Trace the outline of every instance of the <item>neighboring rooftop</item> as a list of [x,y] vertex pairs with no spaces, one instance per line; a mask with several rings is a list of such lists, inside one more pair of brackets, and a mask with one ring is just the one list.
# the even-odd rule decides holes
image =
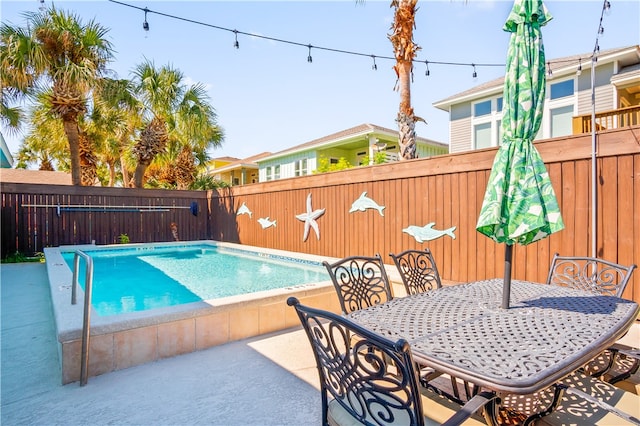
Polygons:
[[65,172],[36,170],[18,169],[2,168],[0,171],[0,182],[11,183],[39,184],[58,185],[72,185],[71,174]]
[[[610,60],[613,58],[624,58],[629,57],[632,62],[622,59],[620,71],[611,80],[615,79],[619,74],[631,75],[636,75],[636,70],[635,65],[640,54],[640,45],[632,45],[632,46],[603,50],[598,55],[598,63],[602,63]],[[504,83],[504,76],[502,76],[453,95],[432,104],[437,108],[447,111],[451,104],[458,103],[470,97],[477,99],[479,94],[486,92],[493,92],[498,88],[502,88]],[[560,74],[569,70],[573,73],[581,65],[583,68],[590,67],[589,63],[593,53],[583,53],[583,54],[567,56],[546,61],[554,74]],[[589,61],[584,60],[587,57]],[[634,57],[636,62],[632,61]]]
[[[335,133],[283,150],[272,154],[269,159],[281,157],[293,153],[312,148],[328,147],[335,143],[339,143],[349,138],[361,136],[371,133],[386,134],[390,136],[398,137],[398,131],[371,124],[362,124],[336,133]],[[449,149],[447,144],[420,137],[416,137],[416,142],[439,146]]]

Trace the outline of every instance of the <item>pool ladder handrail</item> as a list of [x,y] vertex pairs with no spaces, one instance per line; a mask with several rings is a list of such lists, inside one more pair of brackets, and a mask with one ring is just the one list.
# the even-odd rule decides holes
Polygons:
[[80,386],[86,385],[88,378],[89,353],[90,337],[90,317],[93,279],[93,261],[91,257],[81,250],[77,250],[74,255],[74,264],[72,286],[72,298],[71,303],[76,305],[77,299],[77,292],[80,258],[81,256],[86,262],[84,299],[83,318],[82,340],[81,353],[81,363]]

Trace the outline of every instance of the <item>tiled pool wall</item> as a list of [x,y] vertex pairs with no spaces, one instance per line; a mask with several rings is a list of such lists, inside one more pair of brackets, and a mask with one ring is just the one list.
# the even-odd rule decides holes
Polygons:
[[[88,376],[95,376],[161,359],[175,356],[254,336],[298,326],[300,322],[293,308],[286,305],[286,298],[296,296],[304,304],[340,313],[339,303],[332,284],[328,281],[308,284],[163,308],[111,316],[99,316],[91,309]],[[71,291],[72,273],[62,256],[62,252],[81,250],[106,250],[119,248],[176,246],[209,244],[234,250],[253,251],[262,256],[286,257],[304,262],[334,261],[330,258],[209,241],[173,243],[135,244],[109,246],[66,246],[55,248],[45,248],[45,253],[58,339],[59,358],[61,362],[62,384],[80,381],[84,292],[78,287],[77,304],[71,305]]]

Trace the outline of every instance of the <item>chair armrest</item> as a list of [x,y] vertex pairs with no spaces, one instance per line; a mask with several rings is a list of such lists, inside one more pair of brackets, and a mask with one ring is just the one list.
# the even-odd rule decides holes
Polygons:
[[468,419],[477,411],[487,405],[487,408],[490,412],[491,417],[494,417],[495,409],[495,405],[500,402],[496,393],[484,391],[476,395],[471,399],[458,411],[445,422],[441,426],[453,426],[460,425]]
[[566,393],[576,395],[593,404],[633,424],[640,425],[640,419],[634,416],[628,414],[615,407],[610,405],[591,395],[578,389],[560,383],[555,385],[557,387],[561,389]]

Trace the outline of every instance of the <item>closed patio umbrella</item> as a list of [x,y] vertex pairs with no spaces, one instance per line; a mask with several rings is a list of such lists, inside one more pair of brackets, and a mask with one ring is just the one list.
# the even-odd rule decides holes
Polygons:
[[523,245],[530,244],[564,228],[556,197],[546,168],[532,141],[540,128],[543,111],[546,81],[545,74],[545,57],[540,27],[546,24],[552,18],[541,0],[516,0],[503,29],[511,33],[507,58],[503,97],[502,142],[494,160],[476,230],[500,243],[505,243],[505,270],[502,308],[508,308],[510,294],[512,247],[516,243]]

